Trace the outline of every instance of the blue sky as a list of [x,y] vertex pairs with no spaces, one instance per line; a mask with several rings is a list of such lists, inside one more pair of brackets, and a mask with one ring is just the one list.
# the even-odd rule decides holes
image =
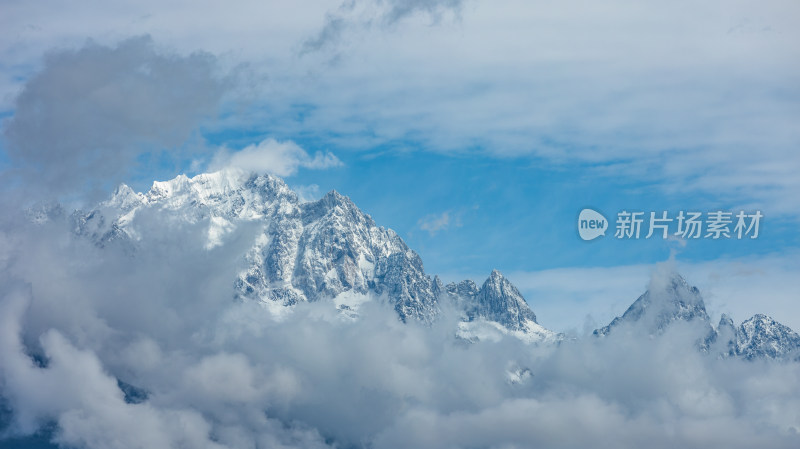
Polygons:
[[[322,173],[302,172],[289,180],[299,185],[317,184],[321,193],[334,188],[344,192],[382,224],[388,223],[422,254],[431,272],[488,272],[493,268],[509,271],[582,266],[623,265],[664,261],[674,249],[686,260],[705,261],[721,257],[763,254],[799,246],[793,220],[782,217],[763,218],[758,239],[695,239],[682,248],[678,242],[645,237],[646,228],[638,240],[613,239],[613,228],[605,238],[590,242],[579,240],[576,229],[577,213],[586,206],[605,212],[608,219],[614,221],[617,211],[668,211],[673,218],[679,210],[732,211],[738,204],[705,195],[667,194],[655,185],[599,174],[592,165],[556,165],[528,158],[489,158],[479,155],[442,155],[411,152],[345,160],[345,165]],[[436,230],[424,230],[424,223],[442,219],[444,213],[448,219]]]
[[[707,289],[709,297],[724,293],[739,272],[759,273],[749,285],[772,289],[765,293],[742,289],[736,298],[718,304],[713,312],[750,312],[756,293],[762,308],[800,324],[800,311],[791,301],[800,285],[789,275],[797,271],[800,179],[800,84],[800,8],[794,2],[675,2],[634,6],[618,0],[596,5],[583,2],[451,1],[414,3],[359,1],[350,4],[324,0],[293,3],[249,2],[234,10],[211,2],[190,10],[157,2],[130,2],[124,9],[90,1],[64,11],[12,2],[0,22],[0,115],[5,122],[0,162],[8,174],[35,176],[65,200],[99,199],[119,181],[144,191],[153,180],[209,170],[247,146],[274,139],[294,148],[287,153],[265,153],[260,168],[280,175],[309,198],[333,189],[347,195],[381,225],[395,229],[423,258],[427,271],[449,281],[472,277],[480,283],[494,267],[509,275],[537,310],[562,310],[578,319],[550,319],[554,328],[579,328],[585,310],[600,322],[618,313],[646,286],[648,267],[674,256],[689,279]],[[575,229],[578,211],[591,206],[613,221],[618,211],[762,211],[759,239],[677,242],[658,239],[619,241],[610,234],[591,243],[580,240]],[[583,297],[591,291],[574,291],[575,278],[593,279],[612,275],[626,280],[631,287],[605,290],[595,303]],[[542,285],[542,274],[562,279],[550,270],[577,270],[557,287]],[[32,112],[47,104],[54,112],[43,119]]]

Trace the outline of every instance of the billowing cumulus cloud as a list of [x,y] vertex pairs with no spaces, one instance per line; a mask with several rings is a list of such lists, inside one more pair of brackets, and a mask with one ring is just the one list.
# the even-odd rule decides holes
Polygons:
[[[368,296],[354,320],[339,313],[330,297],[299,305],[281,315],[252,301],[235,301],[233,284],[257,235],[264,235],[261,224],[223,222],[224,238],[208,246],[208,216],[184,223],[169,214],[148,210],[138,215],[136,250],[112,242],[101,248],[71,232],[69,213],[52,205],[25,216],[5,194],[0,199],[0,369],[0,438],[28,436],[40,431],[65,448],[314,448],[337,447],[403,448],[652,447],[796,448],[800,442],[800,376],[796,363],[747,362],[705,355],[694,346],[707,329],[678,322],[657,338],[634,326],[600,339],[585,337],[550,347],[529,346],[513,338],[467,344],[454,337],[457,317],[446,309],[431,327],[401,322],[382,296]],[[319,83],[307,83],[308,62],[277,56],[278,64],[294,61],[275,78],[254,112],[225,124],[259,123],[277,137],[237,150],[184,149],[205,118],[215,115],[226,86],[218,77],[216,58],[204,53],[168,54],[146,38],[49,53],[41,70],[26,82],[4,127],[5,148],[16,172],[55,193],[115,182],[144,159],[168,153],[209,162],[211,166],[292,175],[302,168],[323,169],[342,165],[331,152],[310,153],[292,141],[297,135],[326,134],[341,145],[361,149],[404,140],[441,152],[476,147],[492,155],[531,154],[555,161],[577,161],[629,172],[700,191],[747,193],[743,198],[791,198],[796,188],[795,111],[791,106],[797,58],[785,58],[793,32],[782,3],[764,13],[779,35],[760,26],[728,27],[737,17],[698,20],[720,5],[706,5],[703,14],[686,14],[686,5],[665,6],[657,13],[620,3],[609,11],[535,4],[503,16],[485,2],[458,40],[435,32],[364,39],[354,53],[360,64],[332,68]],[[306,53],[333,47],[352,31],[382,30],[416,14],[432,18],[461,11],[461,1],[349,2],[330,14],[319,34],[304,42]],[[253,31],[273,30],[254,19],[250,29],[238,28],[239,15],[227,25],[234,34],[256,54],[266,45]],[[454,225],[457,214],[443,213],[417,223],[432,233]],[[209,33],[204,23],[191,23],[178,40]],[[568,284],[588,283],[565,272]]]
[[195,132],[202,120],[215,115],[225,87],[218,77],[215,57],[205,53],[195,53],[184,56],[161,51],[148,36],[126,40],[113,47],[89,42],[79,49],[54,51],[47,55],[42,69],[29,80],[17,98],[12,117],[5,123],[4,132],[8,154],[18,170],[54,191],[75,190],[93,183],[118,182],[123,174],[128,174],[139,158],[149,154],[156,157],[165,151],[176,151]]
[[[800,439],[800,375],[795,364],[747,362],[701,354],[693,344],[707,329],[678,322],[659,337],[647,338],[635,326],[601,338],[569,340],[556,347],[528,346],[513,338],[466,344],[454,338],[455,317],[445,309],[442,318],[430,327],[402,322],[380,296],[361,304],[356,321],[341,314],[330,300],[298,304],[291,313],[278,316],[253,301],[235,302],[232,281],[245,263],[242,254],[261,230],[239,222],[221,246],[205,249],[205,222],[179,224],[167,213],[136,216],[141,238],[134,253],[113,243],[102,249],[71,233],[63,216],[37,224],[3,218],[0,291],[0,398],[11,412],[4,435],[28,435],[45,426],[54,427],[53,440],[68,447],[105,448],[157,447],[240,448],[267,447],[372,447],[377,448],[440,447],[659,447],[794,448]],[[134,399],[119,384],[140,392]]]

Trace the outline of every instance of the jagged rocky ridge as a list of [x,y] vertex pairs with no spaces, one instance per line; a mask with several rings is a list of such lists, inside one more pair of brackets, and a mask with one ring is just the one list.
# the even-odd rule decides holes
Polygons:
[[557,341],[564,337],[543,327],[537,323],[536,316],[515,286],[498,271],[494,269],[489,277],[479,289],[472,280],[467,280],[456,283],[451,283],[444,287],[445,297],[459,309],[464,311],[464,319],[460,326],[459,336],[469,340],[484,337],[493,330],[499,330],[503,333],[510,333],[524,340],[543,341]]
[[594,335],[603,336],[608,335],[613,329],[627,324],[636,323],[644,327],[651,333],[661,333],[672,323],[677,321],[709,323],[709,318],[702,298],[698,289],[689,285],[680,275],[674,274],[667,277],[667,282],[662,285],[654,285],[643,294],[626,310],[622,316],[614,318],[607,326],[594,331]]
[[699,290],[686,282],[684,278],[676,273],[669,273],[664,283],[653,285],[632,304],[621,316],[614,319],[608,325],[592,332],[597,337],[604,337],[623,328],[631,329],[651,335],[660,335],[676,322],[695,323],[705,336],[698,341],[698,349],[725,357],[740,357],[748,360],[767,359],[800,361],[800,336],[791,329],[767,316],[758,314],[746,320],[737,327],[729,316],[723,314],[717,327],[712,326]]
[[718,344],[723,355],[729,357],[739,357],[749,360],[765,358],[771,359],[800,361],[800,336],[788,327],[763,314],[756,314],[736,327],[730,317],[723,315],[715,332],[712,336],[711,342]]
[[[182,175],[169,181],[155,182],[148,193],[137,193],[122,184],[110,199],[89,212],[77,211],[70,216],[74,232],[90,239],[100,246],[116,244],[135,252],[136,241],[142,238],[137,228],[137,214],[155,213],[181,222],[202,224],[207,227],[205,247],[210,249],[223,244],[226,235],[243,222],[260,224],[262,228],[244,257],[244,268],[233,282],[235,298],[257,301],[269,307],[283,309],[299,302],[333,298],[344,312],[354,315],[358,301],[351,301],[353,296],[384,295],[403,321],[414,320],[429,324],[437,319],[443,305],[451,305],[463,315],[456,335],[470,341],[509,335],[531,342],[558,342],[565,337],[539,325],[535,315],[517,289],[495,269],[480,287],[470,280],[443,285],[439,278],[426,275],[421,258],[392,230],[380,227],[348,198],[333,190],[318,201],[304,202],[279,178],[269,175],[249,175],[238,172],[218,172],[189,178]],[[621,328],[635,327],[651,335],[659,335],[675,322],[696,323],[706,335],[697,343],[700,350],[730,357],[800,360],[800,336],[789,328],[763,315],[756,315],[737,326],[725,315],[716,328],[711,324],[700,291],[673,272],[663,283],[651,286],[621,316],[593,333],[598,337],[607,336]],[[41,222],[45,216],[65,215],[60,206],[49,205],[29,213],[31,221]]]
[[244,268],[234,281],[234,296],[242,300],[254,300],[272,308],[291,306],[299,302],[333,298],[342,309],[350,313],[355,305],[343,298],[371,294],[386,296],[402,321],[415,320],[430,324],[439,316],[443,300],[463,311],[463,325],[459,330],[460,336],[475,340],[477,328],[484,326],[531,341],[556,340],[559,335],[538,325],[535,315],[517,289],[497,271],[493,271],[480,289],[471,281],[443,286],[438,277],[433,279],[425,273],[421,258],[393,231],[379,226],[347,197],[332,190],[318,201],[304,202],[279,178],[269,175],[250,175],[239,172],[224,171],[192,177],[180,176],[170,181],[155,182],[148,193],[137,193],[122,184],[110,199],[89,212],[77,211],[71,216],[74,232],[93,240],[99,246],[118,244],[134,252],[137,239],[143,238],[137,226],[137,215],[155,213],[175,220],[207,226],[206,248],[211,249],[223,243],[226,235],[243,222],[260,224],[262,228],[245,256]]

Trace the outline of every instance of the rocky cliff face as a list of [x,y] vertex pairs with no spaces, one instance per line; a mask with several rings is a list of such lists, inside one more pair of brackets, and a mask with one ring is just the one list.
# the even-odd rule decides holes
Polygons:
[[[303,202],[281,179],[268,175],[254,175],[227,171],[156,182],[147,193],[138,193],[122,184],[110,198],[89,212],[77,211],[70,216],[74,232],[95,242],[98,246],[119,245],[135,254],[137,242],[158,233],[158,229],[143,224],[143,217],[157,216],[161,222],[191,224],[203,229],[202,246],[209,250],[226,244],[226,237],[240,225],[255,225],[258,231],[242,258],[244,267],[233,281],[232,297],[282,309],[301,302],[332,299],[351,316],[358,316],[343,298],[357,295],[386,298],[403,322],[412,320],[430,324],[436,320],[445,301],[463,316],[456,334],[470,341],[511,335],[529,342],[558,342],[564,337],[539,325],[536,316],[518,290],[496,269],[479,288],[471,279],[446,285],[426,274],[421,258],[393,231],[379,226],[347,197],[333,191],[317,201]],[[691,286],[676,272],[651,285],[621,316],[594,332],[595,337],[607,336],[622,327],[636,326],[650,336],[660,335],[675,322],[690,322],[702,327],[707,336],[697,343],[701,350],[729,357],[800,360],[800,336],[787,327],[763,315],[756,315],[737,326],[725,315],[715,329],[711,324],[699,289]],[[59,206],[50,206],[29,213],[31,221],[37,222],[65,214]]]
[[114,243],[135,248],[137,239],[146,238],[136,217],[153,213],[172,220],[204,226],[208,230],[204,246],[211,249],[224,244],[226,235],[243,223],[258,224],[261,230],[244,256],[245,266],[234,281],[234,296],[242,300],[255,300],[270,306],[290,307],[300,302],[340,297],[344,294],[374,295],[387,298],[402,321],[414,320],[432,324],[440,312],[439,301],[448,299],[464,309],[464,321],[492,323],[505,331],[528,337],[556,335],[537,324],[535,315],[515,287],[496,270],[479,290],[472,280],[446,287],[425,273],[421,258],[393,231],[379,226],[347,197],[333,191],[317,201],[303,202],[281,179],[268,175],[248,175],[238,172],[218,172],[189,178],[181,176],[169,181],[155,183],[148,193],[137,193],[125,185],[120,186],[111,198],[90,211],[73,213],[72,221],[75,232],[93,240],[99,247]]
[[738,327],[734,327],[732,321],[728,318],[724,325],[719,326],[717,332],[717,339],[726,349],[723,355],[740,357],[749,360],[765,358],[786,361],[800,361],[800,336],[788,327],[763,314],[757,314],[743,322]]
[[524,340],[533,341],[559,341],[562,336],[545,328],[538,324],[536,316],[515,286],[497,270],[493,270],[489,277],[479,289],[472,280],[465,280],[458,283],[451,283],[444,287],[448,299],[459,309],[463,311],[465,318],[460,328],[460,337],[470,340],[479,339],[494,330],[506,334],[514,335]]
[[729,316],[723,314],[716,328],[712,326],[699,290],[695,287],[691,286],[677,273],[672,273],[668,278],[667,282],[654,286],[638,298],[625,312],[622,316],[616,318],[608,325],[594,331],[595,336],[606,336],[623,326],[634,326],[650,335],[657,335],[664,332],[668,326],[676,322],[692,322],[704,329],[706,337],[698,343],[699,348],[706,352],[724,357],[739,357],[749,360],[757,359],[800,360],[800,336],[789,328],[764,315],[758,314],[746,320],[737,327]]
[[660,334],[672,323],[678,321],[694,321],[707,324],[709,320],[702,298],[698,289],[689,285],[678,273],[672,273],[665,281],[654,285],[638,298],[620,317],[616,317],[609,325],[594,331],[595,335],[604,336],[621,326],[634,323],[643,327],[649,334]]

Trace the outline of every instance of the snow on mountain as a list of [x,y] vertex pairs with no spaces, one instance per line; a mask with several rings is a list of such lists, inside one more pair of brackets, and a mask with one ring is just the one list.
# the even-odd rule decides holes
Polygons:
[[215,173],[198,175],[191,179],[183,175],[165,182],[154,182],[152,188],[145,194],[135,192],[124,184],[118,187],[110,199],[101,203],[90,212],[76,211],[72,216],[73,228],[76,233],[90,238],[101,246],[120,240],[131,242],[140,239],[135,222],[136,215],[145,210],[158,211],[163,217],[188,223],[208,222],[208,239],[205,246],[211,248],[219,244],[221,236],[231,229],[232,221],[247,221],[271,217],[290,208],[298,202],[297,195],[279,179],[271,176],[250,176],[238,171],[221,171]]
[[346,197],[334,191],[317,201],[305,203],[296,202],[291,210],[272,219],[248,255],[249,267],[237,280],[237,290],[241,296],[264,300],[278,301],[284,305],[291,305],[299,301],[311,301],[326,297],[334,298],[346,292],[365,294],[371,291],[378,294],[386,294],[403,321],[410,318],[426,322],[432,321],[439,312],[433,289],[433,281],[425,274],[420,257],[409,248],[394,231],[377,226],[370,216],[363,213]]
[[234,281],[234,296],[242,300],[255,300],[278,312],[299,302],[332,298],[339,308],[349,316],[357,316],[358,305],[371,295],[387,298],[402,321],[413,320],[431,324],[440,313],[439,301],[446,297],[464,308],[464,321],[459,332],[465,335],[490,332],[518,337],[526,341],[555,341],[559,335],[538,325],[534,314],[516,288],[496,270],[479,290],[472,280],[444,288],[441,281],[426,274],[421,259],[394,231],[379,226],[347,197],[333,190],[317,201],[304,202],[279,178],[269,175],[254,175],[228,170],[188,178],[182,175],[168,181],[154,183],[147,193],[138,193],[122,184],[110,198],[89,212],[77,211],[72,215],[73,230],[102,246],[114,243],[128,246],[135,252],[136,241],[148,237],[139,222],[139,216],[157,214],[159,218],[200,225],[207,229],[204,247],[208,250],[225,243],[226,236],[243,223],[255,223],[263,226],[244,256],[244,267]]
[[709,337],[707,346],[713,351],[718,353],[724,357],[737,356],[736,343],[738,330],[735,325],[733,319],[726,314],[723,314],[714,333]]
[[715,339],[723,348],[722,355],[728,357],[739,357],[749,360],[764,358],[778,360],[793,360],[800,361],[800,336],[788,327],[763,314],[757,314],[743,322],[737,328],[728,316],[723,316],[716,331]]
[[606,336],[619,327],[626,325],[642,326],[651,335],[661,334],[670,324],[678,321],[698,323],[706,329],[706,338],[697,345],[702,351],[726,357],[740,357],[748,360],[761,359],[790,360],[800,360],[800,336],[791,329],[764,315],[758,314],[745,321],[738,328],[727,314],[723,314],[716,328],[712,327],[698,288],[689,285],[678,273],[671,273],[666,282],[653,285],[630,306],[621,317],[617,317],[608,325],[594,331],[594,336]]
[[[431,324],[440,313],[440,302],[446,301],[462,313],[456,336],[469,341],[498,339],[509,335],[527,342],[559,342],[565,337],[538,324],[536,316],[518,290],[496,269],[479,288],[471,279],[445,285],[425,273],[421,258],[393,231],[379,226],[347,197],[333,190],[317,201],[304,202],[279,178],[269,175],[257,175],[235,170],[227,170],[193,177],[179,176],[169,181],[155,182],[147,193],[139,193],[121,184],[109,199],[88,212],[76,211],[70,217],[73,231],[102,247],[115,243],[135,253],[136,242],[146,237],[137,218],[142,214],[156,214],[162,219],[205,226],[203,247],[209,250],[225,244],[226,236],[243,223],[254,223],[262,226],[243,258],[243,269],[234,281],[233,296],[242,300],[254,300],[281,314],[299,302],[331,298],[345,316],[356,319],[359,305],[377,295],[388,300],[402,321],[413,320]],[[594,336],[606,336],[622,326],[639,325],[651,335],[659,335],[674,322],[696,322],[707,329],[707,338],[699,343],[699,349],[729,357],[755,359],[800,360],[800,336],[789,328],[764,315],[755,315],[736,327],[730,317],[723,315],[717,327],[711,326],[700,291],[676,273],[656,277],[648,289],[624,313],[594,332]],[[42,223],[66,215],[59,204],[45,204],[27,210],[28,219],[35,223]]]
[[672,273],[667,276],[665,281],[654,284],[627,309],[622,316],[614,318],[607,326],[594,331],[594,336],[606,336],[615,329],[623,325],[635,324],[642,326],[650,334],[660,334],[672,323],[678,321],[695,322],[699,321],[706,325],[711,332],[709,318],[702,298],[698,289],[688,284],[683,277],[676,273]]
[[[154,182],[149,192],[139,193],[124,184],[119,186],[110,198],[90,211],[75,211],[70,217],[73,231],[102,247],[115,243],[135,253],[136,242],[147,237],[137,218],[143,214],[155,214],[162,219],[205,226],[203,247],[209,250],[225,244],[226,236],[243,223],[253,223],[262,226],[243,258],[243,268],[233,283],[233,296],[242,300],[254,300],[281,314],[298,302],[331,298],[345,316],[356,319],[359,305],[377,296],[387,298],[402,321],[413,320],[431,324],[440,313],[440,303],[445,300],[463,314],[456,335],[468,341],[491,340],[512,336],[527,342],[560,342],[565,337],[538,324],[536,316],[518,290],[496,269],[479,288],[471,279],[446,285],[425,273],[421,258],[393,231],[379,226],[347,197],[333,190],[317,201],[304,202],[279,178],[269,175],[257,175],[235,170],[226,170],[190,178],[182,175],[168,181]],[[754,359],[800,360],[800,336],[791,329],[764,315],[756,315],[736,326],[730,317],[723,315],[717,327],[711,326],[700,291],[676,273],[655,277],[648,289],[624,313],[594,332],[594,336],[607,336],[621,326],[638,325],[651,335],[659,335],[674,322],[695,322],[707,329],[707,337],[697,345],[701,350],[727,357]],[[29,220],[39,224],[65,216],[59,204],[42,204],[26,211]]]
[[498,271],[494,269],[479,290],[474,282],[467,280],[445,286],[445,291],[453,303],[465,313],[465,320],[459,324],[459,336],[467,340],[477,340],[496,339],[503,335],[512,335],[525,341],[534,342],[541,341],[552,342],[560,340],[562,336],[539,325],[535,315],[515,286]]

